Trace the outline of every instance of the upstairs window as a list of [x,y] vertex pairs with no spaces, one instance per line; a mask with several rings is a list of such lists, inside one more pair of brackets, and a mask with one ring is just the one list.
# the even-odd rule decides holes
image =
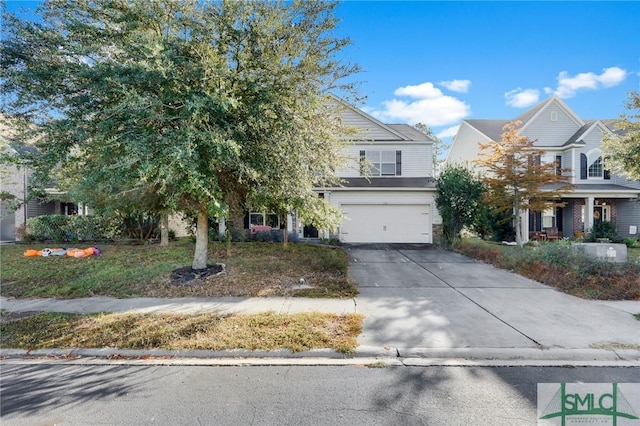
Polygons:
[[603,178],[604,169],[603,168],[602,158],[601,156],[597,158],[593,161],[593,162],[589,164],[588,171],[588,177],[591,178]]
[[580,157],[580,162],[581,168],[580,179],[584,180],[591,179],[595,180],[600,179],[608,180],[611,179],[609,171],[605,169],[604,161],[602,155],[601,149],[594,149],[585,154],[581,152]]
[[361,175],[365,175],[374,177],[379,176],[401,176],[401,151],[387,150],[367,150],[365,151],[360,151],[361,169]]

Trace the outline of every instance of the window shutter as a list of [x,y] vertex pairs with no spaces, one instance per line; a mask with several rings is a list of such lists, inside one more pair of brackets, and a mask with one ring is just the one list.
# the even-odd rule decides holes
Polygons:
[[360,150],[359,154],[360,156],[360,175],[364,176],[365,174],[365,162],[366,154],[364,150]]
[[587,158],[585,154],[581,153],[580,156],[580,179],[585,180],[587,179]]
[[611,178],[610,174],[610,170],[606,169],[604,171],[604,179],[606,180],[610,180]]
[[402,167],[401,154],[402,151],[401,150],[397,150],[396,153],[396,176],[401,176]]

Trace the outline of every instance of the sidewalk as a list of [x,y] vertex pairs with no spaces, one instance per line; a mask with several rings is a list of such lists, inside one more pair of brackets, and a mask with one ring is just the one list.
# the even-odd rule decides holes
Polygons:
[[[103,358],[118,354],[132,357],[151,356],[206,360],[229,358],[250,358],[255,363],[293,362],[316,363],[354,362],[366,358],[392,360],[414,364],[452,363],[494,365],[625,365],[640,366],[640,322],[633,316],[640,313],[640,301],[589,301],[567,295],[528,279],[452,253],[429,250],[380,250],[350,249],[350,275],[359,283],[360,295],[353,299],[263,298],[191,298],[157,299],[152,298],[118,299],[103,297],[69,300],[0,298],[0,307],[13,312],[44,311],[81,313],[102,312],[118,312],[227,313],[244,314],[268,311],[287,314],[309,311],[364,314],[365,320],[356,354],[348,356],[325,350],[291,354],[287,351],[261,353],[240,351],[217,352],[199,351],[194,352],[87,350],[74,350],[73,354]],[[71,351],[32,351],[31,355],[64,355]],[[23,356],[25,351],[3,350],[0,355],[16,358]]]

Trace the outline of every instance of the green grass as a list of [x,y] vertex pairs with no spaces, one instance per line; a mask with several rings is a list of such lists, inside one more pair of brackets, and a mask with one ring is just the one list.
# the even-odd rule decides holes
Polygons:
[[[187,239],[174,242],[167,248],[154,245],[136,245],[96,244],[101,251],[100,255],[86,258],[52,257],[24,257],[23,252],[28,249],[41,249],[48,246],[41,244],[4,246],[0,248],[0,263],[1,292],[4,296],[74,298],[97,296],[109,296],[121,298],[138,297],[297,296],[334,297],[353,297],[357,292],[357,287],[346,279],[348,259],[344,250],[315,245],[291,244],[286,249],[279,243],[233,243],[231,256],[227,258],[225,245],[221,243],[209,243],[209,263],[225,263],[227,274],[179,285],[170,280],[171,271],[191,265],[195,245]],[[301,277],[313,288],[304,292],[295,288]],[[85,248],[87,244],[75,246]]]
[[0,347],[32,350],[51,348],[97,348],[187,350],[192,349],[217,351],[235,349],[274,351],[285,348],[293,352],[327,348],[343,353],[352,353],[357,347],[357,337],[362,331],[363,316],[359,314],[336,315],[313,312],[290,315],[280,315],[272,312],[250,315],[237,315],[225,316],[213,314],[186,315],[168,314],[115,314],[107,313],[86,315],[59,313],[41,313],[25,318],[0,324]]
[[628,261],[634,263],[640,263],[640,247],[636,247],[630,248],[628,247],[627,249]]

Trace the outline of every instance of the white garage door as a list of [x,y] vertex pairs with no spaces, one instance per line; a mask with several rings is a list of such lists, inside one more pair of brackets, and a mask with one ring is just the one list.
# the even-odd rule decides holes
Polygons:
[[430,208],[429,204],[409,205],[385,204],[345,204],[341,206],[344,216],[340,232],[341,241],[347,243],[431,243],[431,225]]

